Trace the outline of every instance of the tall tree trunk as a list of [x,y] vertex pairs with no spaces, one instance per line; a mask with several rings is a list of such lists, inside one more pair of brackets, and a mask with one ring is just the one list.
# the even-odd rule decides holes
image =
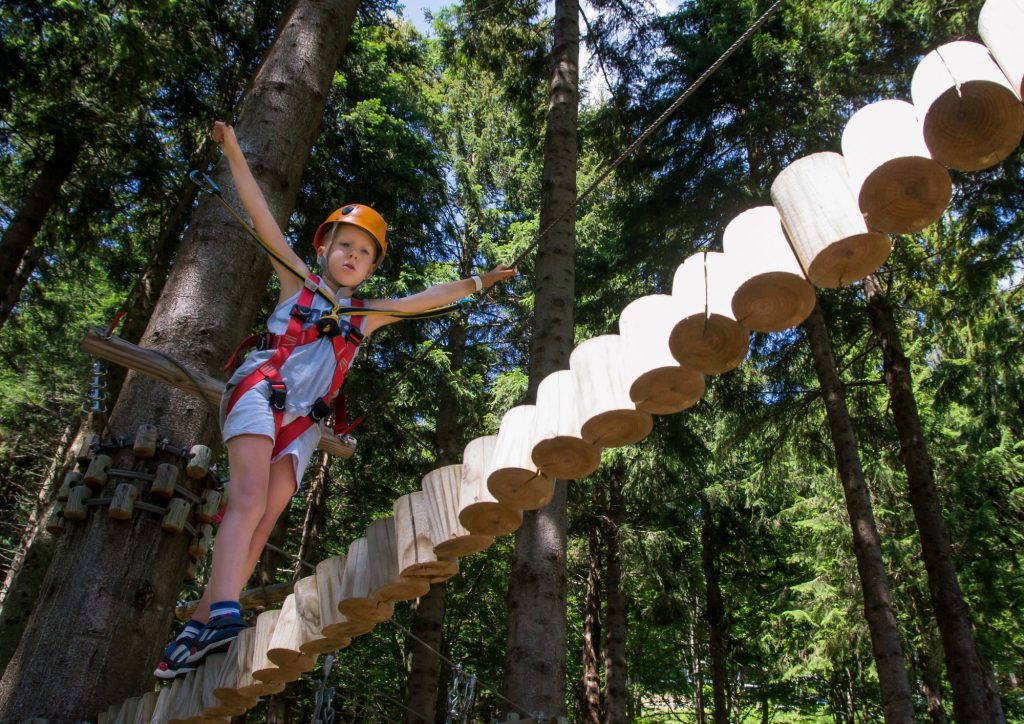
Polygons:
[[941,697],[941,682],[939,673],[933,663],[930,655],[923,647],[918,649],[916,657],[920,674],[919,690],[926,703],[930,721],[934,724],[947,724],[947,719]]
[[580,703],[581,719],[585,724],[601,724],[601,701],[600,680],[598,664],[598,642],[600,641],[601,561],[600,551],[601,547],[600,522],[593,518],[588,538],[588,568],[583,617],[583,632],[581,650],[581,664],[582,674]]
[[604,720],[607,724],[618,724],[628,721],[627,709],[628,689],[627,683],[626,638],[626,615],[625,598],[621,588],[621,528],[625,519],[625,508],[621,492],[622,468],[615,468],[609,477],[609,503],[608,530],[606,536],[606,612]]
[[719,584],[719,573],[718,554],[716,543],[719,534],[715,527],[714,517],[706,501],[702,507],[702,525],[701,530],[702,552],[702,562],[706,591],[705,615],[709,628],[709,641],[713,694],[713,717],[716,724],[727,724],[729,718],[726,695],[728,684],[727,678],[724,627],[724,607]]
[[[520,706],[551,716],[565,714],[566,640],[566,481],[556,481],[553,499],[543,510],[525,513],[522,527],[517,531],[507,598],[508,628],[504,687],[506,696]],[[579,0],[556,0],[550,91],[545,138],[540,229],[544,229],[573,205],[576,194],[579,30]],[[538,384],[550,373],[567,367],[574,340],[575,215],[569,212],[539,243],[536,261],[534,334],[531,343],[528,400],[535,400]]]
[[[0,685],[0,720],[40,717],[55,723],[78,721],[151,686],[150,674],[167,634],[186,561],[187,536],[166,536],[152,517],[140,513],[128,524],[96,514],[72,527],[59,546],[34,615]],[[276,218],[283,227],[293,207],[301,173],[321,120],[323,105],[357,8],[356,0],[298,0],[291,7],[242,104],[236,131]],[[270,265],[249,243],[246,236],[210,198],[200,203],[142,343],[201,370],[214,370],[253,321]],[[215,415],[200,400],[132,373],[111,416],[111,428],[121,436],[133,434],[138,425],[156,421],[162,433],[180,447],[199,442],[217,446]],[[213,173],[231,203],[238,203],[223,159]],[[60,671],[60,687],[53,688],[53,671]]]
[[61,187],[70,175],[85,145],[85,139],[73,134],[55,136],[53,148],[10,223],[0,238],[0,282],[2,289],[0,296],[0,329],[5,324],[39,258],[39,251],[32,255],[32,245],[45,219],[46,215],[57,199]]
[[703,669],[701,662],[700,640],[698,633],[699,601],[694,597],[691,613],[690,634],[690,643],[693,660],[693,674],[694,704],[697,724],[704,724],[706,720],[704,708],[703,689]]
[[874,334],[882,350],[884,379],[890,395],[891,407],[900,445],[900,454],[906,471],[910,502],[919,532],[923,559],[927,573],[932,605],[942,641],[956,720],[960,722],[1000,722],[989,708],[984,675],[971,628],[970,613],[959,586],[948,532],[935,486],[932,461],[928,452],[913,392],[909,363],[903,351],[895,321],[877,277],[871,274],[865,281],[869,316]]
[[[28,514],[20,544],[11,562],[0,590],[0,672],[4,669],[15,651],[36,600],[56,545],[56,539],[45,531],[44,527],[52,509],[65,472],[72,469],[74,453],[80,438],[73,435],[74,427],[66,425],[49,468],[42,481],[32,509]],[[86,429],[84,425],[78,433],[83,434]]]
[[306,502],[306,509],[304,517],[294,574],[296,580],[309,574],[302,565],[301,561],[312,561],[315,550],[319,539],[321,527],[323,523],[325,506],[330,497],[331,481],[328,473],[330,465],[330,458],[324,453],[320,452],[314,456],[315,466],[315,474],[309,477],[309,490]]
[[865,615],[869,627],[881,694],[881,700],[885,721],[891,724],[914,722],[914,715],[904,656],[900,642],[880,548],[880,539],[875,523],[868,490],[863,477],[856,440],[845,401],[843,387],[837,371],[830,341],[820,306],[816,306],[804,325],[809,342],[836,453],[837,465],[853,536],[853,546],[864,599]]
[[[435,651],[440,651],[443,644],[443,624],[446,607],[446,586],[443,582],[431,585],[430,591],[414,605],[411,629],[414,636],[425,642],[428,646],[410,637],[406,644],[409,651],[406,692],[406,724],[420,724],[423,720],[434,721],[441,697],[439,696],[441,663]],[[456,464],[462,459],[463,436],[459,421],[459,404],[454,387],[450,384],[441,389],[435,432],[435,445],[438,466]],[[461,369],[464,363],[467,328],[465,319],[460,316],[454,321],[449,333],[450,368],[453,372]],[[464,246],[461,268],[465,275],[471,262],[472,253]]]

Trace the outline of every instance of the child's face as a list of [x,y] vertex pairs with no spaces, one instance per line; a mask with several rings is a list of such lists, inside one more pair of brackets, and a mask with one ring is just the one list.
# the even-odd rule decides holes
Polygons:
[[332,278],[344,287],[354,287],[369,277],[376,268],[377,245],[368,233],[351,224],[335,224],[327,240],[327,270]]

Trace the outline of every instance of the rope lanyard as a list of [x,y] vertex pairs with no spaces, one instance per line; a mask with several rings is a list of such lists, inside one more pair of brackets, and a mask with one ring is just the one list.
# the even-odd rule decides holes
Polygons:
[[[214,198],[267,254],[303,283],[308,276],[275,251],[224,199],[221,189],[207,173],[195,170],[189,173],[190,180],[199,186],[201,190]],[[429,319],[446,315],[458,309],[459,304],[452,304],[420,312],[404,312],[363,307],[340,306],[334,297],[318,286],[315,292],[332,306],[329,316],[345,315],[350,316],[388,316],[406,319]]]

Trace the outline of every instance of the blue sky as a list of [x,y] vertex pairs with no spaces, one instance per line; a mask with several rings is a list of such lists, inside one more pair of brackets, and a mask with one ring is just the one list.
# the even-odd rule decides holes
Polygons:
[[436,11],[445,6],[453,4],[453,0],[407,0],[403,3],[404,7],[403,16],[419,30],[422,34],[428,34],[430,30],[430,24],[425,20],[424,11]]

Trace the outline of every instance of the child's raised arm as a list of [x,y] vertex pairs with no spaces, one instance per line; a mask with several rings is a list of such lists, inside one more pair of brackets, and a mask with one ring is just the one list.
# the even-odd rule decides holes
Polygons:
[[[257,234],[278,254],[308,276],[309,271],[306,265],[287,243],[277,223],[271,213],[265,199],[254,178],[239,145],[233,127],[217,120],[210,135],[227,159],[235,186],[245,210],[251,218]],[[302,282],[283,266],[271,258],[272,265],[280,280],[280,302],[296,293],[302,286]]]
[[[367,306],[383,310],[410,313],[420,312],[449,304],[478,291],[476,282],[473,277],[457,281],[435,285],[419,293],[395,299],[367,300]],[[481,289],[486,289],[515,275],[517,270],[503,265],[498,265],[488,272],[479,276]],[[377,316],[368,316],[365,323],[364,334],[368,335],[378,328],[400,320],[400,317]]]

